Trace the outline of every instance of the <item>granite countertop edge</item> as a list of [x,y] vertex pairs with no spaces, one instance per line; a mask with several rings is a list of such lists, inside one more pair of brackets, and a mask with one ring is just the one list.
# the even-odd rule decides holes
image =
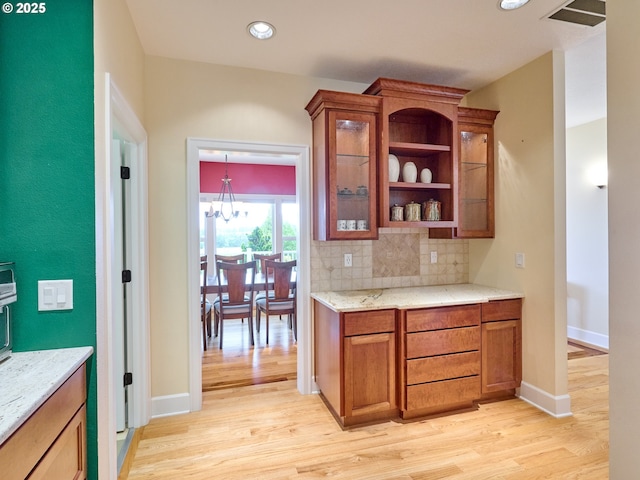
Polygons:
[[366,310],[431,308],[436,307],[483,303],[491,301],[524,298],[523,293],[475,284],[455,284],[448,285],[405,287],[358,290],[315,292],[311,293],[311,297],[327,307],[337,312],[350,312]]
[[0,363],[0,445],[10,438],[35,411],[93,354],[93,348],[89,346],[25,352],[14,352],[11,357]]

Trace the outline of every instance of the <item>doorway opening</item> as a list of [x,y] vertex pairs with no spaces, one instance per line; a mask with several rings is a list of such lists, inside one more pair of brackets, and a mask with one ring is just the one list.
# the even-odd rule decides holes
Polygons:
[[312,358],[309,291],[310,277],[310,218],[306,212],[310,212],[310,171],[308,146],[270,144],[189,138],[187,142],[187,191],[188,263],[190,375],[189,383],[191,411],[200,410],[202,405],[202,332],[200,316],[200,282],[199,259],[201,250],[200,229],[200,162],[208,153],[210,161],[224,162],[226,154],[229,163],[245,163],[283,165],[295,165],[295,203],[298,207],[298,222],[299,230],[296,255],[299,267],[297,274],[298,305],[297,356],[296,354],[297,388],[301,393],[308,394],[313,392],[312,372]]

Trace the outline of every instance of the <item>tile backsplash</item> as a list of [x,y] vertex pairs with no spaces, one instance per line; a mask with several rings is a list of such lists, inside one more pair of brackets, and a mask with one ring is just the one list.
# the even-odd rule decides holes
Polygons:
[[[387,228],[379,230],[379,240],[311,242],[311,291],[334,291],[411,286],[467,283],[469,270],[469,246],[467,240],[453,240],[429,239],[427,229],[398,229]],[[344,254],[352,254],[352,267],[344,267]],[[437,263],[431,263],[431,252],[437,252]]]

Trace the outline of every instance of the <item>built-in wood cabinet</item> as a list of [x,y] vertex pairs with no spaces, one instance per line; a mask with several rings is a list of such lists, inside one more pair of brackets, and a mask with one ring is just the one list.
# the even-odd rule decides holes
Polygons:
[[314,300],[315,352],[315,377],[323,399],[334,415],[344,427],[398,416],[396,380],[396,341],[395,337],[396,323],[395,310],[384,310],[338,313]]
[[[498,111],[461,107],[459,103],[468,90],[385,78],[379,78],[361,94],[319,90],[306,107],[313,121],[314,240],[377,239],[377,227],[428,227],[432,238],[490,238],[494,236],[494,156],[493,124]],[[400,175],[396,178],[390,176],[390,156],[398,161]],[[409,204],[417,204],[419,215],[407,215],[403,209]],[[416,179],[404,176],[405,165],[415,165]],[[391,214],[395,206],[404,211],[401,219]],[[427,180],[422,181],[422,170],[428,170]]]
[[[381,116],[382,130],[380,153],[380,189],[378,202],[381,227],[455,227],[457,218],[458,160],[457,112],[459,102],[468,90],[383,78],[378,78],[364,93],[383,97]],[[404,206],[411,202],[421,204],[421,215],[419,221],[392,221],[391,210],[393,206]],[[424,210],[429,199],[440,203],[440,220],[430,222]],[[389,155],[395,155],[399,161],[401,174],[397,182],[389,178]],[[408,181],[403,176],[404,166],[409,162],[415,164],[417,172],[417,181]],[[431,171],[431,183],[420,182],[421,172],[425,167]]]
[[522,324],[521,317],[522,299],[494,301],[482,305],[482,396],[489,396],[511,394],[520,386],[522,378]]
[[445,411],[471,407],[474,401],[480,397],[481,349],[481,334],[480,329],[481,309],[479,304],[471,305],[433,308],[402,311],[401,324],[402,337],[400,358],[403,374],[400,383],[400,409],[402,418],[411,418]]
[[72,480],[82,480],[86,478],[87,455],[86,450],[86,367],[83,365],[4,443],[0,447],[0,465],[2,465],[2,478],[6,480],[41,479]]
[[377,211],[379,114],[381,99],[373,96],[319,90],[306,107],[313,121],[313,200],[314,204],[313,235],[315,240],[353,240],[378,238],[378,218]]
[[503,299],[441,306],[399,308],[391,304],[401,302],[405,293],[395,290],[386,303],[378,305],[379,310],[352,311],[358,296],[346,295],[345,300],[351,311],[340,312],[327,305],[343,301],[334,296],[335,292],[322,292],[314,296],[314,343],[315,379],[324,401],[342,426],[347,426],[397,417],[410,419],[472,408],[480,401],[513,397],[522,380],[522,298],[498,297]]

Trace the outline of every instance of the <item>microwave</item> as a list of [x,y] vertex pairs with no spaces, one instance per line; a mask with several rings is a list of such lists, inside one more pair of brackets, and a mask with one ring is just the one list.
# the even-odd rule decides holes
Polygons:
[[13,262],[0,262],[0,362],[10,356],[12,351],[11,310],[11,304],[17,301],[17,291],[15,279],[15,266]]

